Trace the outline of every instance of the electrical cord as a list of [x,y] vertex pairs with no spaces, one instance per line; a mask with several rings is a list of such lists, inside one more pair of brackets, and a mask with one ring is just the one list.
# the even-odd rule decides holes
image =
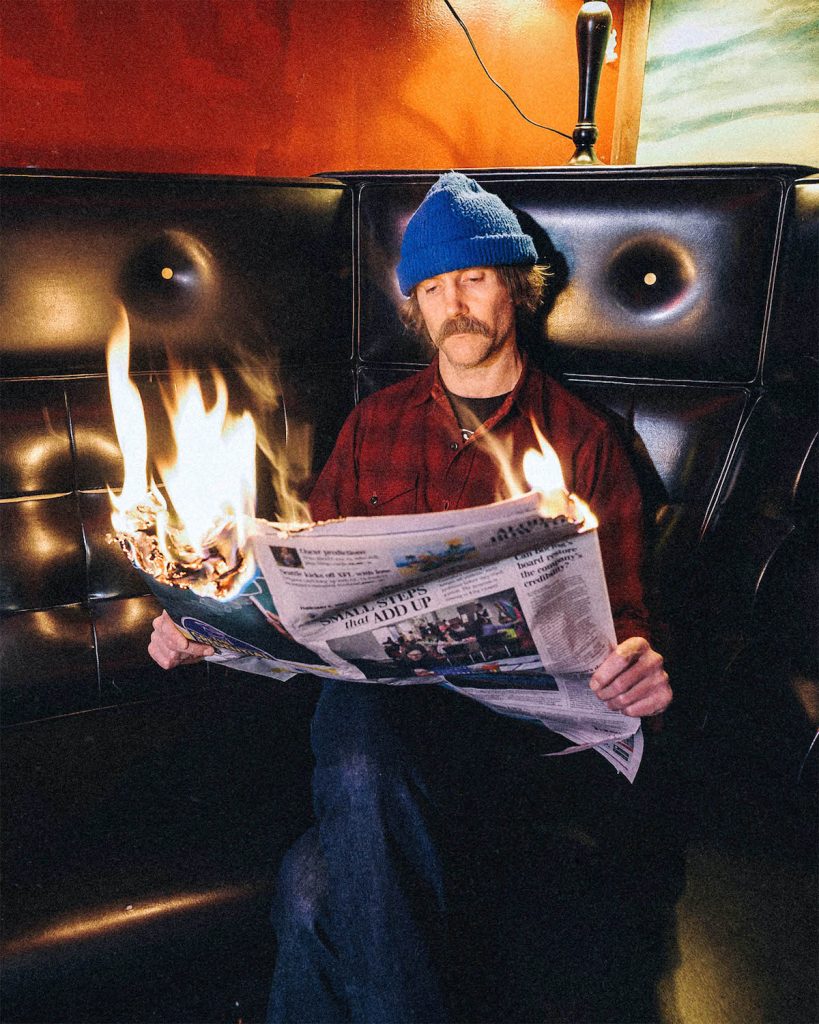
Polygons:
[[520,108],[508,91],[500,85],[490,73],[483,61],[478,51],[467,27],[449,0],[443,0],[447,7],[463,31],[477,59],[488,78],[505,96],[523,119],[534,126],[554,133],[573,142],[572,136],[551,127],[536,122],[527,116]]

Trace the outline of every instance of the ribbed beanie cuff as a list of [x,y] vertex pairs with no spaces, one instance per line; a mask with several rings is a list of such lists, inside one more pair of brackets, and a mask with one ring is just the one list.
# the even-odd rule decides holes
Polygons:
[[405,231],[397,273],[399,285],[403,294],[408,295],[420,281],[447,272],[475,266],[534,264],[538,257],[532,238],[523,232],[515,215],[498,196],[487,192],[475,181],[458,172],[449,172],[438,179],[411,218]]

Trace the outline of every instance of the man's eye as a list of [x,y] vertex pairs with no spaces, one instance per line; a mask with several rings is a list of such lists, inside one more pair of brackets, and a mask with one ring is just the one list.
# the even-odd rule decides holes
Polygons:
[[437,289],[436,285],[425,286],[423,290],[425,294],[430,294],[434,293]]

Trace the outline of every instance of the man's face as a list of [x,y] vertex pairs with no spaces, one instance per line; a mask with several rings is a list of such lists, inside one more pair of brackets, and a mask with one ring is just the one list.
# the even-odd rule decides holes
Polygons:
[[508,289],[493,267],[478,267],[448,272],[421,282],[416,289],[416,297],[432,342],[446,360],[457,369],[471,369],[490,362],[495,355],[515,340],[515,311]]

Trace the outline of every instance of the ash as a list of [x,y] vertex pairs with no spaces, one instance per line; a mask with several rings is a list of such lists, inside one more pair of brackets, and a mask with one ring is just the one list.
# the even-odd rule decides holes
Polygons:
[[161,499],[152,495],[147,502],[114,515],[115,539],[131,563],[163,584],[191,590],[201,595],[223,600],[235,595],[244,584],[252,567],[251,560],[238,544],[235,518],[226,516],[216,521],[202,546],[197,549],[188,543],[181,530],[169,524],[167,509]]

